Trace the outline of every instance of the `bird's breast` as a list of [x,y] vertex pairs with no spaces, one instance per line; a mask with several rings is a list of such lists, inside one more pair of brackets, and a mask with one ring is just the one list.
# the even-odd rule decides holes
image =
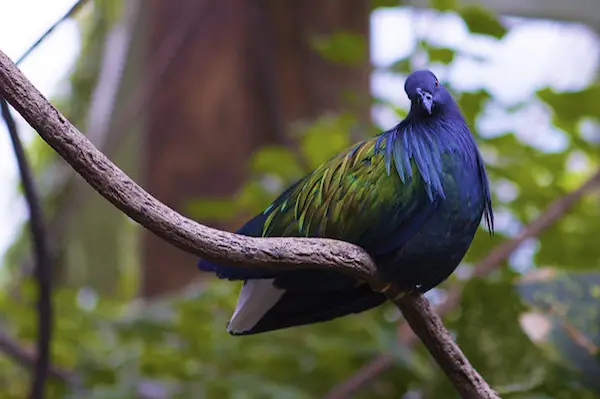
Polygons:
[[436,285],[450,275],[465,255],[472,241],[481,219],[484,207],[483,187],[477,170],[472,170],[450,167],[445,170],[443,182],[445,198],[439,200],[439,205],[415,235],[402,246],[395,254],[392,264],[385,267],[384,274],[386,278],[398,281],[404,284],[421,286],[428,289]]
[[444,217],[456,220],[456,222],[474,222],[479,223],[484,209],[484,189],[482,177],[476,165],[466,165],[460,162],[456,162],[447,166],[444,174],[445,178],[443,184],[444,185],[445,197],[441,202],[440,210],[444,215]]

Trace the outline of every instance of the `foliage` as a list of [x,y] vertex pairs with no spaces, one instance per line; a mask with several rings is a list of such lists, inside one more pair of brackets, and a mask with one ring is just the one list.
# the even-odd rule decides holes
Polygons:
[[600,373],[600,308],[598,304],[600,297],[600,273],[594,272],[583,273],[552,269],[540,269],[523,279],[518,285],[520,295],[532,308],[533,319],[543,326],[531,332],[532,339],[545,351],[548,357],[564,369],[578,373],[584,384],[591,386],[600,395],[600,383],[597,378]]
[[[412,352],[398,344],[395,327],[402,318],[391,306],[324,324],[244,338],[230,337],[223,328],[235,304],[238,284],[212,280],[203,287],[195,287],[175,297],[159,300],[147,306],[96,295],[88,289],[61,288],[55,298],[57,325],[53,346],[55,362],[76,371],[83,379],[82,392],[65,397],[107,398],[133,397],[137,389],[161,391],[174,398],[232,397],[237,398],[317,398],[383,350],[394,356],[394,368],[380,375],[369,389],[359,392],[358,398],[400,397],[407,392],[418,390],[427,398],[455,398],[447,380],[420,345]],[[597,311],[598,307],[597,285],[600,262],[597,239],[600,235],[600,205],[598,195],[585,198],[565,217],[527,245],[489,277],[473,279],[467,283],[459,306],[444,319],[466,354],[483,376],[507,398],[597,398],[597,380],[589,378],[590,369],[596,374],[600,356],[583,356],[577,352],[578,348],[534,291],[567,308],[565,317],[599,347]],[[567,138],[565,148],[547,153],[510,130],[494,136],[479,134],[478,121],[489,105],[500,106],[487,91],[463,92],[451,86],[479,142],[489,168],[498,220],[498,232],[493,240],[481,229],[459,272],[433,293],[443,297],[446,287],[463,277],[494,247],[515,235],[516,229],[532,221],[552,201],[578,186],[598,164],[598,145],[582,134],[581,122],[587,119],[597,120],[600,107],[600,85],[595,84],[579,92],[569,94],[543,89],[530,101],[541,101],[552,111],[555,125]],[[249,164],[249,179],[234,198],[200,198],[189,205],[189,213],[198,218],[229,219],[258,212],[281,190],[311,168],[352,143],[359,123],[351,114],[326,114],[313,121],[305,121],[297,136],[298,148],[271,146],[258,150]],[[0,292],[0,326],[30,346],[35,336],[33,287],[29,281],[17,291]],[[501,39],[507,30],[488,10],[451,1],[435,0],[432,5],[439,10],[461,16],[472,33]],[[342,32],[328,37],[312,38],[317,52],[331,62],[346,64],[360,62],[366,39]],[[7,359],[0,359],[3,398],[21,398],[27,383],[26,375]],[[568,273],[587,273],[567,290],[558,283],[528,283],[523,277],[546,266]],[[458,52],[420,37],[416,51],[441,68],[452,67]],[[540,343],[522,325],[522,318],[533,310],[552,320],[550,334]],[[386,72],[404,76],[413,66],[413,55],[386,66]],[[407,110],[380,97],[374,103],[402,115]],[[85,104],[62,105],[74,116],[86,110]],[[373,1],[374,7],[394,7],[398,1]],[[570,168],[574,156],[586,161],[584,168]],[[53,384],[54,397],[64,397],[64,386]],[[520,106],[507,111],[516,113]]]
[[[263,395],[294,398],[307,398],[327,390],[331,381],[342,378],[387,346],[394,336],[395,318],[389,318],[390,309],[384,308],[348,321],[340,320],[330,325],[319,325],[241,339],[224,334],[224,328],[237,293],[237,285],[215,281],[205,288],[193,287],[182,295],[149,305],[142,310],[105,298],[95,298],[83,290],[62,289],[55,299],[58,323],[53,348],[55,361],[82,374],[94,391],[101,390],[98,396],[86,391],[85,397],[131,397],[135,389],[146,379],[167,386],[176,382],[173,393],[177,397],[259,397]],[[19,300],[4,294],[0,300],[0,314],[10,314],[11,333],[26,342],[32,342],[35,337],[33,301],[34,287],[32,281],[19,290]],[[327,333],[335,325],[346,333],[341,338]],[[313,380],[310,390],[306,390],[300,379]],[[363,328],[367,322],[377,321],[372,328]],[[23,378],[14,381],[15,385],[22,386]],[[346,351],[349,346],[355,348],[350,352]]]
[[366,38],[361,35],[345,32],[337,32],[326,37],[320,36],[313,37],[311,43],[314,50],[325,59],[334,63],[340,64],[353,65],[359,64],[365,61],[364,57],[367,52]]
[[463,19],[471,32],[477,34],[486,34],[495,37],[499,39],[503,37],[507,31],[507,30],[499,20],[488,10],[478,5],[474,4],[460,7],[458,11],[460,15]]

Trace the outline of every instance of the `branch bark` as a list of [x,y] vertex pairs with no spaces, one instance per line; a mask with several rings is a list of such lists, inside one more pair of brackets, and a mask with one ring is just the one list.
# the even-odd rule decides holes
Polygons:
[[431,307],[426,298],[420,294],[411,294],[400,299],[396,296],[390,298],[402,313],[405,319],[416,335],[420,338],[431,355],[452,382],[462,398],[501,398],[471,365],[444,325],[440,318]]
[[57,110],[46,99],[27,79],[6,55],[0,51],[0,93],[24,118],[53,149],[99,193],[120,210],[158,236],[183,250],[211,261],[223,262],[242,267],[267,267],[290,268],[308,267],[313,268],[331,268],[343,273],[350,274],[367,282],[377,284],[377,271],[374,262],[362,248],[342,241],[312,238],[253,238],[209,228],[182,216],[154,198],[133,181],[104,155]]
[[[535,220],[528,225],[515,237],[498,246],[487,255],[474,269],[473,276],[483,277],[489,274],[503,263],[527,239],[539,236],[543,231],[549,228],[574,206],[582,197],[600,187],[600,169],[598,169],[586,182],[576,189],[552,202]],[[326,396],[327,399],[342,399],[350,396],[374,380],[378,375],[387,370],[394,364],[393,356],[382,354],[377,356],[351,376],[332,388]],[[455,308],[459,303],[462,292],[463,285],[456,285],[449,289],[446,301],[435,309],[437,314],[442,316]],[[398,336],[401,343],[408,347],[416,343],[417,337],[411,330],[408,321],[398,327]]]
[[[310,238],[260,238],[246,237],[209,228],[184,217],[158,201],[134,182],[105,156],[58,111],[47,100],[27,79],[7,56],[0,51],[0,95],[7,99],[48,144],[80,174],[94,189],[119,209],[153,233],[181,249],[212,261],[222,262],[241,267],[313,268],[329,268],[368,282],[375,290],[382,290],[386,285],[378,276],[376,265],[367,253],[359,247],[342,241]],[[405,314],[412,327],[420,336],[434,358],[446,373],[463,398],[499,398],[469,363],[422,295],[407,295],[402,300],[393,287],[386,293]]]
[[38,284],[38,301],[37,305],[38,323],[37,358],[34,369],[30,397],[34,399],[43,398],[51,359],[50,349],[52,334],[53,309],[52,304],[51,263],[48,246],[48,236],[40,200],[24,149],[19,137],[16,124],[5,99],[0,97],[1,112],[11,139],[21,178],[25,197],[29,210],[29,223],[36,264],[35,274]]

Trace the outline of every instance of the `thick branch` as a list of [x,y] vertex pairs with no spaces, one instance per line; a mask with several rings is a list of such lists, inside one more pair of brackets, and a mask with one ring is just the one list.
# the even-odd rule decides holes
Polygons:
[[[0,94],[10,102],[49,145],[57,152],[98,192],[114,205],[153,233],[181,249],[212,261],[219,261],[240,267],[327,268],[367,281],[376,289],[384,286],[380,280],[374,262],[364,250],[349,243],[327,239],[289,238],[256,238],[242,236],[209,228],[184,217],[158,201],[136,184],[97,149],[57,110],[42,95],[4,54],[0,51]],[[416,332],[423,334],[422,338],[434,357],[452,380],[459,392],[466,398],[493,398],[497,397],[471,366],[422,296],[416,295],[396,304],[405,312]]]
[[[542,232],[549,228],[566,213],[584,196],[600,187],[600,168],[581,186],[554,201],[532,222],[523,229],[518,235],[495,248],[480,262],[476,266],[473,273],[474,276],[486,276],[498,267],[524,242],[528,239],[539,236]],[[348,397],[368,384],[380,374],[390,368],[394,362],[393,357],[386,354],[381,354],[362,367],[350,377],[333,387],[326,397],[328,399],[340,399]],[[441,316],[455,308],[459,303],[463,287],[462,285],[455,285],[449,289],[446,301],[435,309],[437,314]],[[410,326],[406,322],[398,327],[398,335],[401,343],[408,347],[416,343],[417,337],[411,330]]]
[[246,237],[206,227],[182,216],[154,198],[134,182],[105,156],[58,111],[44,97],[25,77],[5,54],[0,52],[0,92],[54,150],[64,159],[98,192],[120,210],[155,234],[183,250],[212,261],[219,261],[242,267],[259,267],[296,268],[300,267],[331,268],[370,281],[376,280],[376,269],[373,261],[366,252],[359,247],[345,242],[327,239],[259,238]]
[[38,284],[38,325],[37,358],[34,370],[30,398],[44,398],[45,385],[50,363],[50,347],[52,335],[52,317],[51,264],[47,240],[48,236],[41,205],[31,170],[27,161],[26,155],[18,134],[17,127],[5,98],[0,98],[1,111],[10,135],[22,182],[25,198],[28,205],[30,214],[29,221],[36,263],[36,276]]

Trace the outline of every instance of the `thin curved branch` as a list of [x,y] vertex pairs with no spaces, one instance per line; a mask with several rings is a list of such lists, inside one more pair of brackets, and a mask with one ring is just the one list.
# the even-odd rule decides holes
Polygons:
[[50,347],[52,335],[52,321],[53,311],[52,307],[51,266],[47,238],[48,237],[40,200],[26,155],[18,134],[17,127],[9,108],[8,104],[4,98],[0,98],[1,111],[11,139],[21,178],[25,198],[28,205],[30,214],[29,221],[36,262],[36,275],[38,283],[38,326],[37,357],[30,397],[35,399],[44,397],[45,385],[50,363]]
[[21,55],[21,57],[17,60],[16,64],[19,64],[29,56],[59,25],[67,19],[72,17],[86,4],[88,0],[79,0],[62,16],[56,21]]
[[[25,77],[4,53],[0,52],[0,92],[21,114],[46,142],[70,164],[89,184],[112,204],[153,233],[181,249],[209,260],[231,264],[239,267],[306,268],[325,268],[334,270],[368,282],[378,291],[385,287],[378,275],[376,265],[367,253],[359,247],[342,241],[318,238],[254,238],[221,231],[204,226],[184,217],[152,197],[107,158],[58,111],[47,100]],[[471,366],[422,295],[409,295],[400,301],[393,287],[387,293],[405,314],[413,328],[420,336],[434,358],[446,373],[463,398],[499,398],[496,394]]]
[[[0,351],[8,355],[18,363],[27,368],[35,367],[36,361],[36,356],[24,349],[4,331],[0,330]],[[69,371],[56,366],[50,365],[48,372],[48,375],[53,378],[64,382],[70,385],[75,384],[75,376]]]
[[[474,269],[473,276],[483,277],[489,274],[503,263],[523,243],[528,239],[539,236],[542,232],[549,228],[566,213],[584,196],[600,187],[600,168],[586,182],[579,187],[554,201],[532,222],[523,229],[516,237],[503,243],[490,252]],[[326,396],[327,399],[341,399],[349,397],[354,393],[363,388],[371,382],[380,374],[389,369],[394,363],[393,356],[382,354],[377,356],[358,370],[351,376],[332,388]],[[463,288],[463,284],[453,286],[449,289],[446,301],[435,309],[436,313],[442,316],[455,308],[459,303]],[[405,346],[410,347],[416,343],[417,337],[411,330],[410,326],[406,322],[398,327],[399,340]]]
[[[4,353],[25,368],[31,368],[35,366],[36,358],[34,355],[25,349],[5,332],[0,329],[0,352]],[[74,392],[80,391],[81,378],[72,371],[60,367],[55,365],[50,365],[48,375],[53,378],[64,383]],[[137,387],[137,394],[136,398],[141,399],[168,399],[165,395],[150,393],[144,387],[142,382]],[[81,392],[78,397],[85,397]]]

